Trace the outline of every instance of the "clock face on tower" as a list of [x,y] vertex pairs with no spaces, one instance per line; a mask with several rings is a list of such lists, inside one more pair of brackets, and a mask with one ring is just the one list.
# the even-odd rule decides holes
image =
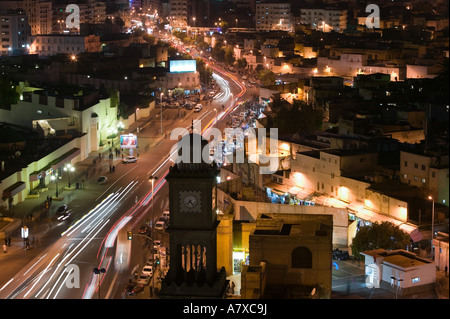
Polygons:
[[200,212],[201,210],[201,192],[199,191],[181,191],[180,190],[179,195],[180,212]]
[[184,205],[188,208],[192,208],[196,206],[197,202],[197,198],[195,196],[188,194],[190,195],[185,196],[184,199]]

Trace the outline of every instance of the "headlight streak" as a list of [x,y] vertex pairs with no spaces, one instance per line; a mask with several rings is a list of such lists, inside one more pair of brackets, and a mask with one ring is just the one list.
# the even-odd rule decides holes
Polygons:
[[[39,291],[35,296],[37,298],[39,295],[45,288],[50,282],[53,277],[54,276],[65,261],[65,259],[69,258],[72,253],[77,250],[79,246],[83,244],[83,242],[95,231],[95,227],[90,233],[86,235],[70,253],[66,254],[62,260],[61,260],[52,274],[45,284]],[[96,236],[100,230],[109,222],[109,220],[104,223],[103,224],[97,231],[87,242],[71,259],[71,260],[64,265],[66,267],[79,253],[83,251],[85,247],[89,244],[91,240],[95,238],[95,234]],[[101,224],[104,220],[100,220],[97,224],[96,227]],[[58,253],[57,257],[60,254]]]
[[39,277],[34,283],[27,293],[25,293],[24,297],[25,297],[33,290],[37,283],[38,283],[45,273],[50,267],[58,256],[59,256],[59,252],[50,262],[44,270],[45,271],[42,271],[40,276]]
[[[33,268],[47,255],[47,253],[45,254],[38,259],[23,275],[24,276]],[[4,288],[0,289],[0,292],[2,289]]]
[[[98,218],[96,212],[101,210],[103,208],[106,210],[108,210],[114,202],[116,200],[120,197],[124,197],[129,191],[133,185],[137,183],[137,181],[133,181],[128,184],[121,192],[118,191],[114,193],[109,194],[104,200],[93,209],[83,216],[83,217],[61,234],[61,237],[65,235],[70,236],[74,231],[80,227],[85,223],[91,218],[95,221],[96,218]],[[87,228],[93,223],[91,222],[86,228],[81,231],[82,233],[87,230]],[[106,212],[104,211],[101,213],[106,214]]]
[[[61,273],[59,277],[55,283],[53,287],[48,294],[47,300],[48,299],[49,299],[53,291],[56,287],[61,278],[62,277],[63,277],[67,270],[67,268],[62,272]],[[54,299],[56,299],[56,297],[64,284],[65,284],[67,279],[69,276],[71,272],[72,271],[69,271],[66,276],[66,277],[60,285],[59,289],[58,289],[53,298]],[[71,270],[73,270],[72,268]]]

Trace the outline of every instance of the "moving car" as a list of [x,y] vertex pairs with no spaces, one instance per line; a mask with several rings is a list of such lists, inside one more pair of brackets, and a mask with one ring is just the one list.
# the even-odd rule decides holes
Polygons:
[[57,217],[58,218],[56,219],[61,221],[65,220],[69,218],[71,214],[71,210],[67,210],[65,211]]
[[197,104],[194,108],[194,112],[200,112],[202,109],[202,105],[201,104]]
[[57,210],[56,212],[59,216],[60,215],[67,211],[68,210],[68,206],[64,204],[65,205],[61,205]]
[[137,157],[133,156],[129,156],[125,157],[122,161],[124,163],[132,163],[137,162]]
[[155,229],[158,230],[164,230],[165,228],[165,222],[163,221],[158,220],[155,224]]
[[100,176],[97,181],[97,184],[105,184],[107,180],[107,177],[105,176]]

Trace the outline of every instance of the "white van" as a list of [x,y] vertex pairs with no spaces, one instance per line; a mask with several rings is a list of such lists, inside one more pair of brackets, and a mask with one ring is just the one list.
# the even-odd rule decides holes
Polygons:
[[200,112],[202,109],[202,105],[201,104],[197,104],[194,108],[194,112]]

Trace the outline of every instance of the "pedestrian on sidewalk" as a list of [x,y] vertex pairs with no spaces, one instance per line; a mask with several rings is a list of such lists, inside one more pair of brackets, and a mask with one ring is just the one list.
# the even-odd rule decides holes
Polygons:
[[115,173],[115,166],[113,164],[112,168],[112,172]]
[[3,246],[3,252],[6,253],[7,253],[7,246],[5,243]]

